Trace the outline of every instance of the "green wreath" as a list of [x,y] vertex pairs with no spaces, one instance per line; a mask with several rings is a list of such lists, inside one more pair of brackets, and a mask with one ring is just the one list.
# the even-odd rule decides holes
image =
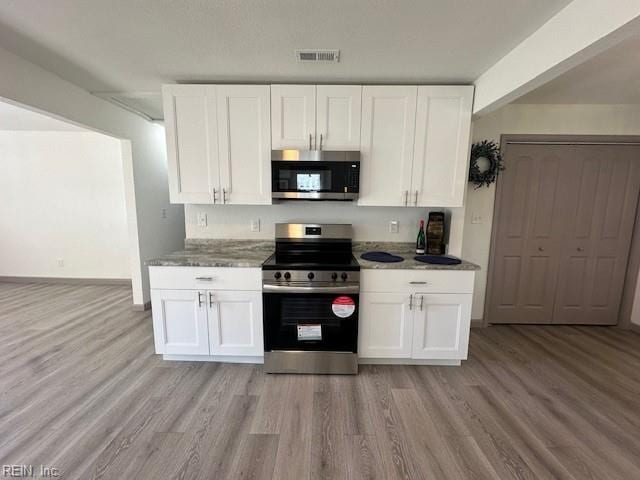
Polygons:
[[[471,148],[471,154],[469,172],[469,182],[474,183],[476,190],[484,186],[488,186],[495,182],[500,171],[504,170],[501,153],[498,146],[495,142],[485,140],[478,143],[474,143]],[[478,158],[486,158],[489,163],[488,167],[481,171],[478,162]]]

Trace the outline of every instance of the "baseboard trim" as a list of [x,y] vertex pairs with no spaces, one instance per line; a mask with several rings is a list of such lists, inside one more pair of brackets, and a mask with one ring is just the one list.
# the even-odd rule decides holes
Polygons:
[[0,276],[0,283],[38,283],[62,284],[97,285],[124,285],[131,286],[131,279],[123,278],[88,278],[66,277],[40,277],[18,276]]
[[634,324],[635,323],[630,323],[628,329],[636,333],[640,334],[640,325]]
[[444,360],[435,359],[431,360],[416,359],[394,358],[359,358],[357,362],[361,365],[371,364],[372,365],[422,365],[429,366],[427,365],[436,366],[460,366],[462,361],[458,359]]
[[472,328],[484,328],[484,324],[483,319],[471,319],[470,326]]
[[151,309],[151,301],[149,301],[143,304],[133,304],[133,310],[136,311],[146,311]]
[[199,355],[186,355],[164,354],[162,356],[163,360],[174,361],[205,362],[235,363],[240,364],[264,364],[264,356],[221,356]]

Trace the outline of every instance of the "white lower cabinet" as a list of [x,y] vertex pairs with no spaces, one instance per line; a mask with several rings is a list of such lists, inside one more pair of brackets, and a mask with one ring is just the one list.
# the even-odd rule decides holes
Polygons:
[[[359,337],[358,355],[362,359],[390,360],[405,359],[404,364],[413,361],[457,361],[467,359],[474,271],[425,272],[411,271],[365,271],[361,273],[364,290],[360,296]],[[405,273],[397,276],[393,272]],[[447,290],[453,293],[439,293]],[[365,291],[370,288],[377,291]]]
[[208,310],[208,325],[210,354],[230,356],[234,355],[247,356],[259,356],[263,355],[262,305],[260,292],[248,292],[210,291],[207,294]]
[[360,294],[359,333],[358,331],[359,345],[358,351],[361,358],[410,358],[412,346],[412,314],[409,308],[409,295],[394,293],[365,293]]
[[471,295],[467,294],[417,294],[415,298],[416,307],[413,312],[413,331],[412,358],[419,359],[467,359],[470,321]]
[[203,360],[225,359],[232,356],[232,361],[254,361],[263,355],[262,297],[260,289],[261,283],[261,272],[260,268],[170,267],[151,266],[150,273],[152,312],[156,353],[180,356],[201,356]]
[[204,292],[191,290],[152,290],[151,294],[155,347],[156,353],[191,355],[209,355],[209,342],[207,312],[205,305]]

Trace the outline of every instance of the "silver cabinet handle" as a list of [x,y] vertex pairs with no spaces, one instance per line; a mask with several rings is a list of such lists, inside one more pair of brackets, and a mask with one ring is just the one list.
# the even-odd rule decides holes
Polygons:
[[418,195],[419,191],[417,189],[415,192],[415,197],[414,206],[417,206],[418,200]]
[[409,310],[412,310],[412,300],[413,296],[411,293],[409,300]]
[[420,307],[420,311],[424,310],[423,309],[424,300],[424,296],[422,294],[421,296]]
[[407,206],[408,204],[408,193],[409,193],[407,189],[405,192],[404,190],[404,206]]
[[213,277],[209,276],[204,276],[200,277],[195,277],[195,280],[200,281],[212,281],[213,279]]
[[310,132],[309,137],[309,150],[313,150],[312,141],[312,135]]
[[213,293],[211,292],[208,293],[209,301],[209,307],[212,308],[213,306],[214,301],[213,300]]
[[201,307],[203,306],[202,297],[202,293],[200,292],[198,292],[198,306]]
[[320,145],[319,150],[322,151],[323,135],[324,134],[320,134]]
[[227,200],[227,191],[224,187],[222,190],[223,194],[223,203],[226,204]]
[[425,285],[428,283],[425,281],[410,281],[409,283],[412,285]]
[[217,189],[215,188],[213,188],[213,200],[214,204],[216,203],[217,199]]

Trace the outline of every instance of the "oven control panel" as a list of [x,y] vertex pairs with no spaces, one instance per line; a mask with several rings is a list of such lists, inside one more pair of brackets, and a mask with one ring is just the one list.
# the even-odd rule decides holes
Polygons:
[[306,283],[335,283],[339,284],[344,283],[359,283],[360,275],[360,271],[311,271],[303,270],[281,271],[268,271],[262,271],[264,283],[280,284],[284,284],[292,282],[297,283],[305,282]]

